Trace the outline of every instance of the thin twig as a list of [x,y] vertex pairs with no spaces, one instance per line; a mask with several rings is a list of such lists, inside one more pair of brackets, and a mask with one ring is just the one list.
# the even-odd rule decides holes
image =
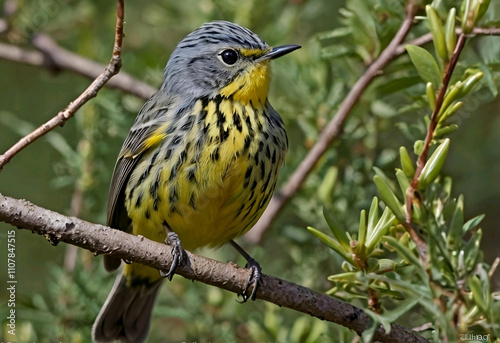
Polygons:
[[271,200],[265,212],[258,222],[245,237],[252,241],[259,242],[277,215],[285,205],[298,190],[321,157],[326,151],[334,139],[336,139],[342,132],[343,125],[348,116],[368,85],[395,56],[398,48],[407,35],[412,25],[415,14],[418,7],[412,0],[410,0],[406,9],[406,15],[399,29],[390,43],[353,86],[348,94],[340,106],[336,114],[324,129],[315,145],[311,149],[295,171]]
[[[21,48],[15,45],[6,44],[0,42],[0,59],[46,68],[54,72],[69,71],[93,80],[99,76],[106,66],[100,63],[93,61],[71,52],[61,47],[50,37],[44,34],[38,34],[32,38],[32,45],[39,51]],[[149,99],[155,91],[155,88],[144,82],[135,78],[126,72],[122,71],[106,83],[106,88],[111,88],[118,89],[143,99]]]
[[115,35],[115,41],[113,49],[113,54],[110,62],[102,74],[100,74],[84,92],[74,101],[70,103],[66,109],[60,112],[54,117],[44,124],[20,140],[2,155],[0,157],[0,170],[18,153],[34,141],[52,130],[56,127],[61,125],[74,115],[77,110],[92,98],[96,96],[99,91],[113,75],[117,74],[121,66],[121,47],[123,36],[123,30],[124,8],[123,0],[117,0],[117,21]]
[[[405,45],[414,45],[421,46],[429,43],[433,41],[432,33],[428,33],[407,42],[405,44],[401,44],[396,50],[396,54],[399,55],[405,54],[406,52]],[[473,29],[471,36],[482,35],[489,36],[487,35],[496,36],[500,35],[500,28],[486,28],[478,27]],[[462,34],[462,30],[457,27],[456,32],[457,36],[458,35]]]
[[[37,206],[25,200],[14,199],[0,194],[0,220],[16,227],[30,230],[45,236],[54,246],[62,241],[89,250],[95,254],[112,254],[117,257],[150,266],[160,270],[169,270],[173,259],[169,246],[152,241],[141,236],[136,236],[100,225],[90,223],[74,217],[69,217]],[[361,309],[332,297],[272,276],[262,275],[261,284],[257,292],[257,298],[313,316],[342,325],[361,334],[371,326],[373,320]],[[176,273],[188,279],[198,281],[240,294],[244,291],[251,272],[247,269],[238,267],[233,263],[223,263],[187,252],[190,263],[177,268]],[[428,342],[415,332],[393,323],[389,334],[380,326],[375,333],[374,340],[384,342]]]

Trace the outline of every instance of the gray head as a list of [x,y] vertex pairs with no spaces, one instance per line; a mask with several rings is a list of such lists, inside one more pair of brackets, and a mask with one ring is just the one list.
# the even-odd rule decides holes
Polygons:
[[[232,96],[237,89],[247,87],[247,97],[254,98],[257,88],[261,88],[260,93],[264,93],[266,98],[269,81],[268,61],[273,58],[279,57],[300,47],[296,45],[288,45],[272,49],[259,37],[248,29],[227,21],[214,21],[203,25],[184,38],[174,50],[166,66],[162,90],[168,93],[184,96],[189,95],[193,97],[208,96],[213,96],[225,89],[226,96]],[[258,94],[259,98],[264,94]]]

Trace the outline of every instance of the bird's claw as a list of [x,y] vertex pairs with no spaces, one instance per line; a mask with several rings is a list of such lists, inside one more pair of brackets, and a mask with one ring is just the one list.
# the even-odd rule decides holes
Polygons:
[[[253,302],[256,298],[257,290],[260,284],[262,275],[262,269],[259,263],[252,258],[247,261],[246,267],[252,271],[251,275],[248,280],[244,290],[241,295],[242,299],[241,303],[247,302],[250,298]],[[252,291],[248,295],[249,289],[253,285]]]
[[170,282],[173,277],[178,266],[183,265],[187,263],[189,259],[186,253],[182,247],[181,242],[178,236],[175,232],[168,232],[165,243],[172,246],[171,254],[172,252],[173,261],[170,268],[168,272],[163,271],[159,269],[160,275],[164,278],[168,278]]

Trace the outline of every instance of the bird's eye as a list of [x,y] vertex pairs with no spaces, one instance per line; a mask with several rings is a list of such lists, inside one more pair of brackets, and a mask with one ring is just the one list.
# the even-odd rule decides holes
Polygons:
[[221,59],[225,64],[229,65],[233,65],[238,61],[239,57],[238,52],[232,49],[227,49],[223,51],[219,54],[219,55]]

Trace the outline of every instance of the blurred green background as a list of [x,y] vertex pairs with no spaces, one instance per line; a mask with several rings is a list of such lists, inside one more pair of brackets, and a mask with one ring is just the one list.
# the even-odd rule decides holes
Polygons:
[[[271,45],[302,44],[302,49],[274,62],[270,101],[284,119],[290,139],[290,152],[280,178],[282,183],[298,165],[367,63],[385,47],[400,23],[404,13],[401,1],[262,0],[252,1],[221,0],[125,2],[126,20],[122,70],[156,87],[161,81],[163,68],[173,48],[187,34],[205,22],[216,19],[228,20],[249,27]],[[397,82],[402,75],[416,77],[407,57],[400,57],[388,67],[387,76],[375,79],[346,123],[343,137],[332,146],[299,193],[281,214],[261,244],[253,245],[239,239],[263,267],[264,272],[321,291],[330,288],[325,277],[339,271],[338,258],[306,231],[306,225],[327,229],[321,213],[323,205],[332,210],[341,225],[355,229],[361,209],[368,208],[375,191],[372,166],[393,172],[398,159],[397,148],[403,144],[412,150],[408,132],[419,133],[418,117],[426,113],[416,106],[414,111],[403,110],[408,104],[417,103],[422,89],[417,80],[403,86]],[[82,193],[79,217],[93,222],[104,223],[107,191],[116,156],[143,100],[116,90],[104,89],[63,126],[21,151],[0,173],[0,193],[17,198],[24,198],[40,206],[70,215],[72,199]],[[63,266],[71,261],[68,245],[52,246],[42,237],[17,229],[17,342],[89,342],[91,325],[110,289],[114,278],[103,271],[101,257],[96,258],[86,251],[79,251],[75,268]],[[176,342],[187,340],[227,342],[298,341],[349,341],[356,335],[339,327],[259,301],[241,305],[234,301],[235,295],[178,277],[164,286],[155,311],[149,342]],[[485,82],[468,100],[458,116],[460,129],[454,134],[445,173],[454,177],[454,193],[465,195],[466,218],[485,212],[483,245],[488,263],[499,255],[500,151],[500,99]],[[42,32],[49,35],[65,48],[93,60],[105,63],[109,60],[114,36],[115,3],[111,1],[44,0],[40,1],[19,1],[16,13],[9,19],[15,30],[9,34],[0,34],[0,40],[30,48],[31,33]],[[0,60],[0,151],[4,152],[24,134],[53,117],[88,86],[89,80],[67,72],[57,72]],[[491,62],[491,84],[499,85],[500,46],[498,37],[482,37],[474,40],[464,59]],[[4,255],[8,225],[0,223],[0,315],[5,319],[7,294],[5,288],[7,275]],[[224,261],[245,262],[230,248],[199,253]],[[356,10],[366,11],[367,19],[358,33],[348,14]],[[340,27],[352,29],[329,39],[319,39],[318,35]],[[489,20],[499,20],[499,5],[493,3]],[[425,32],[417,26],[410,38]],[[0,338],[12,339],[1,327]],[[404,122],[409,130],[400,129]],[[332,182],[332,171],[338,174]]]

